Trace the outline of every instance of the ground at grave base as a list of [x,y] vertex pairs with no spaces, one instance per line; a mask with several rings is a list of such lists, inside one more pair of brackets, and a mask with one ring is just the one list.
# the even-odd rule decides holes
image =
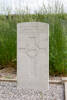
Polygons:
[[[3,79],[16,79],[17,74],[16,76],[17,70],[15,68],[11,67],[7,66],[9,67],[6,67],[2,69],[0,69],[0,80]],[[56,77],[52,76],[54,77],[50,76],[50,80],[62,80],[62,77]]]
[[12,67],[6,67],[0,70],[0,79],[16,79],[16,69]]
[[[43,94],[39,93],[41,92],[28,90],[21,89],[20,91],[18,90],[17,89],[17,83],[15,82],[8,82],[0,81],[0,100],[64,100],[64,85],[62,84],[50,84],[49,87],[49,91],[47,91],[45,92],[44,90]],[[7,80],[8,78],[9,80],[12,79],[16,79],[16,70],[15,69],[11,67],[6,67],[8,68],[5,68],[1,70],[0,71],[0,80],[2,79],[6,80],[5,79]],[[61,77],[50,77],[51,80],[61,80]]]
[[45,91],[42,93],[38,91],[28,90],[23,89],[19,90],[17,90],[17,83],[15,82],[1,82],[0,80],[0,100],[64,100],[64,90],[63,85],[59,84],[61,85],[55,84],[50,84],[49,89],[49,91],[46,91],[45,93]]

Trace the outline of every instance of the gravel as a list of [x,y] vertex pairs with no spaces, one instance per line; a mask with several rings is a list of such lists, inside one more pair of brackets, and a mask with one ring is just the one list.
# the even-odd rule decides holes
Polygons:
[[27,90],[25,89],[17,90],[17,83],[15,82],[4,82],[0,81],[0,100],[64,100],[64,86],[61,84],[50,84],[49,87],[49,91],[43,91],[43,93],[39,91]]

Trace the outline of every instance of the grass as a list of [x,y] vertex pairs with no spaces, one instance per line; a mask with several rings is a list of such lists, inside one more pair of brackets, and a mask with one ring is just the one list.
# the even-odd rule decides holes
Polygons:
[[16,23],[15,23],[11,20],[12,21],[9,20],[8,22],[8,19],[3,19],[5,18],[7,17],[5,17],[1,19],[0,20],[0,64],[2,65],[6,64],[10,62],[16,58],[16,36],[17,38],[16,33],[17,35],[16,30]]
[[44,14],[45,10],[44,12],[40,12],[40,11],[34,14],[26,13],[27,14],[22,13],[24,14],[19,13],[19,15],[15,14],[17,15],[10,15],[9,13],[6,17],[6,15],[0,15],[0,65],[5,66],[10,64],[11,66],[13,62],[16,65],[13,67],[16,67],[17,49],[17,23],[22,22],[34,22],[34,21],[38,22],[42,22],[49,23],[50,27],[49,42],[50,40],[49,49],[49,56],[50,60],[49,58],[50,71],[50,75],[65,75],[67,76],[67,51],[66,53],[67,49],[67,41],[66,43],[67,38],[65,33],[67,32],[67,22],[66,24],[67,18],[67,14],[61,13],[53,13],[55,14],[48,12],[50,13]]

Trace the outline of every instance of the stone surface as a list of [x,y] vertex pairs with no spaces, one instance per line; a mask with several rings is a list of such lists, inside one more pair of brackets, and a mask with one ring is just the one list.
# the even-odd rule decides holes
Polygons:
[[65,100],[67,100],[67,82],[64,83],[65,87]]
[[50,84],[49,87],[49,91],[48,91],[45,92],[44,90],[43,95],[41,92],[35,91],[31,90],[33,91],[29,90],[21,89],[20,92],[17,88],[17,86],[16,82],[1,82],[0,80],[0,100],[65,100],[64,97],[64,86],[61,84],[57,85],[59,84]]
[[18,88],[25,88],[34,89],[38,90],[37,89],[41,90],[48,89],[49,84],[48,79],[49,81],[49,25],[45,23],[35,22],[31,22],[27,23],[27,22],[25,23],[19,23],[17,26],[17,76]]
[[67,82],[67,77],[62,77],[62,81],[65,82]]

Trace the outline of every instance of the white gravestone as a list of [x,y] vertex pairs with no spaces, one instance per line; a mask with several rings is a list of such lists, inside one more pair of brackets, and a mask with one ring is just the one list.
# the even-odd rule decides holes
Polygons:
[[19,23],[17,26],[17,76],[18,88],[24,88],[31,89],[42,90],[46,89],[44,90],[48,89],[49,83],[49,25],[45,23],[37,22],[27,22],[25,23]]

